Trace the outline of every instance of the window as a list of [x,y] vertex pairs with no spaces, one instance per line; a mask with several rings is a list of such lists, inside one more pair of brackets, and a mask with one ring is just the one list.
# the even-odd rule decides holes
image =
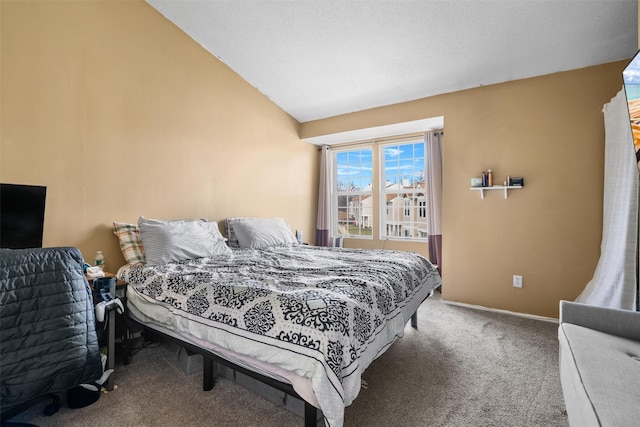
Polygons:
[[418,201],[419,211],[419,217],[422,218],[426,218],[426,201],[424,200],[420,200]]
[[425,193],[425,144],[421,138],[399,143],[379,145],[374,153],[372,146],[361,146],[357,148],[337,150],[333,152],[334,187],[333,198],[333,228],[337,234],[345,237],[371,239],[374,237],[374,224],[379,233],[376,237],[383,239],[411,240],[426,241],[428,235],[427,224],[427,209]]
[[424,141],[420,140],[405,143],[384,145],[380,147],[380,172],[382,192],[386,214],[381,216],[380,224],[381,230],[381,238],[396,238],[412,240],[426,240],[428,235],[426,214],[425,179],[425,166]]
[[334,222],[337,226],[337,233],[344,236],[353,237],[372,238],[374,204],[373,203],[373,155],[372,148],[368,147],[345,151],[337,151],[334,155],[336,190],[334,198],[335,214]]

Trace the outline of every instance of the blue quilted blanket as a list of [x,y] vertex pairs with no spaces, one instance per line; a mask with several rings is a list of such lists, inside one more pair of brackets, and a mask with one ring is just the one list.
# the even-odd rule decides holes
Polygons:
[[47,249],[0,250],[0,405],[3,412],[44,394],[68,390],[80,384],[95,382],[102,374],[102,367],[94,321],[94,308],[90,288],[83,274],[83,259],[77,248],[45,248]]

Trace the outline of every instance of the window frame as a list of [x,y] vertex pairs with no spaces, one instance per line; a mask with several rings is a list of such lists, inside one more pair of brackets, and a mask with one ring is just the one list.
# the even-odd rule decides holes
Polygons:
[[[390,240],[409,243],[425,243],[429,241],[429,233],[428,204],[426,190],[427,179],[426,174],[427,158],[426,143],[422,134],[415,134],[379,140],[371,140],[331,147],[330,153],[331,223],[332,236],[353,239],[384,241]],[[387,175],[385,150],[395,146],[398,150],[398,167],[406,165],[408,159],[411,164],[410,173],[405,176],[404,172],[398,171],[393,172],[393,179],[404,184],[404,178],[409,177],[410,185],[401,185],[393,189],[387,189],[386,184]],[[362,174],[361,169],[354,173],[355,182],[349,182],[348,175],[341,174],[338,168],[358,163],[342,158],[339,166],[338,159],[344,153],[357,153],[361,156],[363,151],[367,152],[365,166],[372,171]],[[353,197],[368,198],[372,203],[364,207],[367,212],[358,209],[363,209],[362,204],[357,207],[349,207]],[[396,230],[388,235],[387,228],[389,213],[394,211],[397,217]],[[396,199],[406,197],[411,199],[408,218],[404,218],[405,211],[404,202]],[[353,189],[338,191],[339,182]],[[404,152],[400,148],[413,144],[412,151]],[[347,225],[351,224],[361,228],[355,229]],[[418,149],[414,148],[416,144],[423,145]],[[340,200],[345,195],[348,199]]]
[[[378,196],[380,200],[379,217],[379,239],[412,242],[428,242],[429,228],[428,219],[426,213],[427,206],[426,193],[426,155],[424,138],[415,136],[417,138],[400,141],[391,141],[378,144],[378,165],[379,187]],[[404,178],[398,183],[399,174],[395,176],[396,180],[393,184],[387,186],[388,180],[386,158],[386,150],[392,147],[397,147],[416,144],[423,144],[423,166],[420,180],[415,175],[413,169],[410,182],[418,182],[418,186],[411,188],[405,185]],[[403,198],[397,208],[388,205],[399,198]],[[406,236],[412,230],[425,236]],[[388,232],[390,224],[395,230],[395,234]],[[398,210],[397,219],[393,213],[393,208]],[[409,158],[415,163],[415,153]],[[409,208],[409,215],[407,215],[407,204]],[[393,194],[398,196],[392,198]],[[391,214],[388,213],[391,208]]]
[[[375,179],[375,167],[374,154],[375,152],[373,144],[363,144],[363,145],[340,148],[333,149],[331,162],[332,166],[332,196],[331,205],[333,234],[344,238],[355,239],[373,240],[374,236],[374,230],[375,218],[377,214],[374,201]],[[358,152],[369,151],[371,158],[371,181],[369,190],[339,190],[338,167],[338,156],[342,153]],[[353,234],[349,232],[344,234],[339,232],[341,219],[339,217],[341,206],[339,205],[340,197],[346,197],[348,198],[357,197],[363,198],[367,196],[371,199],[371,213],[366,221],[370,226],[371,234]],[[362,205],[354,209],[360,209],[357,215],[363,218]],[[348,203],[347,206],[341,207],[347,209],[347,216],[351,208]],[[356,224],[362,229],[366,229],[366,227],[361,227],[356,219]],[[350,220],[347,217],[347,227]]]

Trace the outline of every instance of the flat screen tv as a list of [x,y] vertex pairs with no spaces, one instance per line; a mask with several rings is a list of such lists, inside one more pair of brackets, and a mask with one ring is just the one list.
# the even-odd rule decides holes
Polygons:
[[623,71],[623,80],[625,93],[627,100],[632,133],[637,162],[640,170],[640,50]]
[[40,186],[9,184],[1,183],[0,188],[0,247],[13,249],[36,248],[42,247],[46,192],[46,187]]

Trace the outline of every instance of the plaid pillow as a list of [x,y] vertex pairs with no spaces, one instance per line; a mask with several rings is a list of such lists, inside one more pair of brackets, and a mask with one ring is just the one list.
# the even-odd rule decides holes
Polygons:
[[121,251],[125,260],[128,264],[142,264],[146,263],[144,248],[141,241],[139,227],[135,224],[113,222],[114,234],[118,237]]

